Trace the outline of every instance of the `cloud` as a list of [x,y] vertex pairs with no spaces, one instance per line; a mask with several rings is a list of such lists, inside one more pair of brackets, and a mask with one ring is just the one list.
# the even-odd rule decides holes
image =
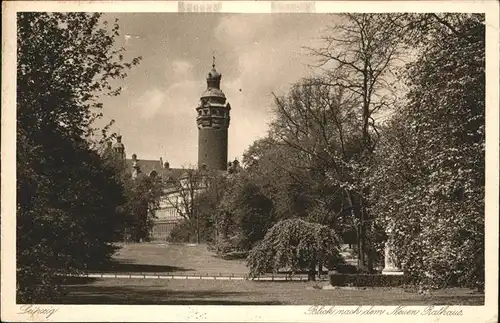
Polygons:
[[140,107],[140,117],[143,118],[148,119],[156,115],[161,109],[163,107],[166,100],[166,94],[157,88],[153,88],[153,89],[145,91],[140,97],[136,99],[133,105]]
[[310,59],[302,46],[310,46],[318,34],[318,29],[311,26],[306,32],[304,26],[297,26],[295,20],[268,15],[233,15],[221,18],[214,31],[215,37],[225,46],[219,50],[228,50],[223,54],[233,56],[229,61],[234,61],[237,65],[226,67],[231,71],[229,77],[223,78],[222,87],[233,108],[231,112],[231,126],[229,130],[229,157],[239,156],[257,139],[266,135],[268,128],[268,122],[272,116],[270,112],[273,106],[273,93],[280,95],[285,93],[293,83],[312,72],[307,65]]
[[175,79],[192,79],[193,75],[192,70],[194,65],[187,61],[177,60],[176,60],[172,62],[171,67],[172,72]]
[[269,31],[272,23],[272,19],[269,19],[268,15],[240,15],[236,14],[234,15],[226,16],[221,18],[214,32],[216,38],[221,41],[224,42],[231,39],[234,44],[245,43],[252,40],[266,31]]
[[[138,98],[134,99],[132,105],[140,110],[140,118],[145,119],[149,119],[160,116],[166,116],[175,114],[179,116],[190,116],[193,112],[197,103],[198,97],[200,96],[203,83],[194,79],[193,70],[193,64],[187,61],[180,60],[176,60],[167,66],[163,81],[142,93]],[[158,84],[166,84],[164,89]]]

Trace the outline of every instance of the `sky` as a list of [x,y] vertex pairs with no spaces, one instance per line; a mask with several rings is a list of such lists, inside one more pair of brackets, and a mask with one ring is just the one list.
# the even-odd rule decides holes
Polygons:
[[240,159],[244,151],[257,139],[265,136],[272,116],[273,98],[272,93],[279,95],[285,94],[291,85],[304,77],[311,76],[315,71],[311,66],[315,61],[304,47],[320,47],[320,37],[334,20],[336,16],[316,14],[249,14],[137,13],[113,14],[103,16],[109,23],[119,18],[120,34],[115,45],[126,49],[125,59],[142,56],[141,63],[128,72],[128,78],[119,81],[124,90],[119,97],[105,98],[102,123],[115,119],[112,131],[122,134],[128,159],[135,152],[139,159],[153,159],[168,161],[172,167],[184,167],[196,165],[198,130],[196,126],[196,107],[202,93],[206,88],[206,76],[210,70],[214,53],[216,68],[222,75],[221,87],[231,105],[231,123],[229,129],[229,160]]

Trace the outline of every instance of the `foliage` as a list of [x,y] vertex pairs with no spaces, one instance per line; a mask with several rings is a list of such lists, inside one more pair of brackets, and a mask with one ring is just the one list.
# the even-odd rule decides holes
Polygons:
[[[169,241],[177,243],[196,243],[197,235],[197,228],[190,222],[183,219],[178,223],[174,226],[170,234]],[[199,231],[200,229],[200,243],[212,243],[213,239],[213,228],[212,219],[205,216],[205,214],[200,214]]]
[[343,286],[366,287],[399,287],[409,284],[409,278],[404,275],[393,275],[371,274],[347,274],[329,273],[329,279],[331,286]]
[[325,46],[312,50],[312,54],[318,57],[321,65],[326,66],[327,82],[323,82],[339,91],[346,98],[337,105],[344,109],[348,106],[353,119],[349,124],[356,126],[353,130],[356,150],[351,156],[347,156],[343,142],[342,128],[347,126],[345,121],[331,118],[330,122],[337,124],[344,154],[342,161],[348,167],[339,167],[329,172],[331,177],[342,183],[346,201],[351,210],[357,237],[358,265],[361,269],[367,266],[371,272],[377,258],[376,242],[371,239],[378,229],[373,226],[375,215],[369,212],[370,194],[370,186],[366,180],[372,166],[373,152],[378,143],[380,135],[375,119],[378,114],[394,106],[396,102],[398,84],[396,76],[402,55],[406,50],[404,43],[400,41],[402,30],[394,23],[390,14],[363,14],[349,13],[341,16],[345,20],[332,28],[323,38]]
[[220,202],[214,221],[217,236],[215,249],[221,252],[227,252],[232,249],[226,246],[231,245],[237,250],[248,250],[252,248],[257,241],[261,240],[272,225],[273,221],[272,210],[273,206],[272,202],[267,196],[263,194],[259,186],[254,183],[245,171],[233,176],[232,181],[228,181],[229,187],[226,187],[227,191],[223,196]]
[[378,165],[372,179],[376,200],[373,205],[373,212],[377,212],[392,231],[396,257],[410,276],[424,288],[436,288],[445,286],[450,279],[455,279],[462,285],[484,288],[484,146],[485,59],[484,16],[478,15],[455,14],[451,15],[416,15],[409,18],[414,21],[413,37],[426,38],[429,42],[419,44],[420,54],[415,62],[408,66],[407,81],[408,89],[407,104],[392,117],[385,131],[384,141],[377,153]]
[[217,216],[217,210],[228,188],[227,185],[228,181],[222,173],[214,171],[209,171],[205,179],[206,187],[196,195],[195,199],[196,199],[197,212],[200,220],[199,222],[200,226],[200,238],[202,242],[213,243],[216,237],[215,220]]
[[324,71],[323,75],[301,81],[293,86],[286,96],[276,97],[276,117],[271,126],[271,134],[275,141],[293,150],[298,157],[298,161],[288,165],[288,168],[305,170],[301,177],[306,188],[305,212],[309,220],[328,225],[349,238],[355,237],[358,251],[358,266],[372,269],[377,259],[376,241],[370,238],[373,232],[379,237],[379,228],[373,226],[373,214],[369,214],[370,189],[366,179],[372,164],[373,152],[379,140],[379,127],[374,118],[376,114],[393,106],[397,97],[393,91],[397,85],[394,76],[398,66],[397,61],[404,47],[399,38],[400,29],[384,14],[343,14],[342,22],[329,29],[322,37],[323,45],[318,48],[310,48],[311,54],[318,58],[318,64]]
[[278,222],[268,231],[263,240],[252,249],[249,254],[247,260],[250,272],[250,276],[255,277],[261,274],[271,271],[276,272],[282,268],[288,268],[294,273],[302,269],[309,269],[314,271],[317,263],[325,263],[329,268],[333,268],[337,264],[342,263],[342,259],[339,253],[340,242],[336,234],[329,228],[320,224],[312,223],[299,219],[289,219]]
[[273,203],[272,215],[277,221],[293,217],[299,217],[304,218],[308,216],[308,210],[311,206],[314,198],[312,189],[313,183],[307,169],[301,166],[303,163],[297,151],[270,135],[262,139],[255,141],[245,152],[243,158],[243,162],[248,177],[254,184],[260,188],[262,194],[268,197]]
[[136,242],[149,240],[149,235],[153,226],[155,218],[155,211],[160,208],[160,200],[163,195],[163,184],[160,177],[154,176],[149,176],[140,174],[137,178],[133,179],[129,177],[125,179],[126,199],[126,203],[121,206],[121,210],[126,216],[125,225],[123,231],[126,240],[131,240]]
[[121,183],[124,188],[125,198],[125,202],[118,207],[118,211],[123,215],[123,222],[120,228],[120,236],[125,241],[132,241],[136,242],[149,240],[149,234],[156,218],[155,213],[160,207],[160,201],[163,195],[164,189],[164,184],[159,176],[149,176],[140,172],[133,178],[122,155],[115,152],[111,146],[112,137],[106,139],[106,147],[100,150],[102,158],[106,166],[111,169],[117,182]]
[[328,225],[340,233],[355,232],[359,242],[360,219],[365,211],[363,206],[364,198],[362,177],[365,167],[361,162],[367,158],[361,158],[362,128],[357,116],[357,105],[345,96],[343,90],[325,83],[323,78],[303,80],[294,85],[286,96],[276,98],[276,119],[271,126],[271,135],[276,141],[294,151],[297,159],[282,166],[291,169],[290,173],[296,176],[295,183],[300,183],[303,211],[309,220]]
[[185,220],[182,220],[176,224],[172,229],[169,236],[168,241],[176,243],[190,243],[195,242],[196,238],[196,230],[191,223]]
[[[246,152],[243,161],[247,176],[237,180],[249,182],[272,203],[273,222],[295,217],[325,225],[346,238],[353,235],[357,237],[358,266],[371,268],[383,258],[382,253],[386,240],[390,239],[394,245],[395,256],[413,281],[426,288],[444,286],[452,280],[465,285],[484,286],[484,16],[475,14],[345,14],[343,23],[332,28],[324,37],[325,47],[310,50],[318,59],[324,74],[295,83],[286,95],[275,97],[275,117],[268,136],[255,142]],[[270,270],[273,253],[259,244],[250,255],[263,260],[253,264],[255,273]],[[222,214],[232,233],[241,232],[241,225],[229,207],[229,212]]]
[[135,59],[130,63],[123,62],[122,50],[113,50],[114,37],[118,35],[118,25],[101,27],[100,14],[72,13],[18,13],[17,28],[17,241],[17,289],[19,302],[32,302],[50,299],[58,293],[58,275],[77,273],[92,267],[101,265],[108,260],[114,249],[111,243],[116,240],[123,219],[117,208],[124,200],[123,186],[116,179],[114,170],[104,163],[88,139],[94,134],[93,122],[101,116],[99,95],[118,95],[120,89],[112,87],[110,81],[115,78],[122,78],[126,76],[125,70],[138,63],[139,59]]

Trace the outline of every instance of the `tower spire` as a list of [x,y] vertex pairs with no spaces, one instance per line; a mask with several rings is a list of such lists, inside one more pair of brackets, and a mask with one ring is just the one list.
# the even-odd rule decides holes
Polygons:
[[221,75],[215,68],[215,53],[213,56],[212,68],[207,77],[207,88],[221,89],[220,88]]

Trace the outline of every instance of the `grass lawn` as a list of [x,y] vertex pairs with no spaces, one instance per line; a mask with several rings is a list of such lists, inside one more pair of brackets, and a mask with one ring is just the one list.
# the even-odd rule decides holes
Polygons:
[[245,260],[226,260],[216,257],[212,252],[208,251],[207,246],[203,244],[197,245],[175,244],[124,244],[120,250],[115,255],[116,265],[107,271],[119,272],[136,273],[144,272],[145,273],[174,273],[193,274],[193,273],[218,275],[219,274],[233,274],[236,276],[242,276],[248,273]]
[[[400,288],[369,288],[361,290],[329,290],[313,289],[315,282],[273,282],[237,281],[179,280],[159,279],[90,279],[85,283],[79,283],[66,286],[68,294],[58,300],[62,304],[136,304],[217,305],[385,305],[480,305],[484,304],[484,295],[472,294],[468,289],[452,289],[440,290],[426,296],[404,291]],[[316,284],[327,284],[324,282]]]
[[[328,282],[274,282],[238,280],[186,280],[123,278],[88,278],[79,279],[65,286],[67,294],[59,299],[58,303],[69,304],[170,304],[187,305],[191,304],[208,305],[415,305],[484,305],[484,295],[471,293],[468,289],[451,289],[441,290],[427,296],[405,291],[401,288],[371,288],[351,290],[342,289],[330,290],[314,289],[319,285],[324,285]],[[208,251],[206,245],[144,244],[125,244],[115,255],[115,265],[106,271],[118,273],[165,273],[223,275],[243,276],[248,273],[244,260],[226,260],[216,257]]]

